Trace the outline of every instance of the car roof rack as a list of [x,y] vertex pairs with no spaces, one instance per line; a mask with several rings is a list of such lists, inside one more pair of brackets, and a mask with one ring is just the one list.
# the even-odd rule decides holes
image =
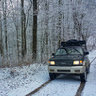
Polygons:
[[65,42],[61,42],[61,47],[72,46],[84,46],[82,45],[86,46],[86,41],[84,40],[80,40],[73,39],[69,40]]

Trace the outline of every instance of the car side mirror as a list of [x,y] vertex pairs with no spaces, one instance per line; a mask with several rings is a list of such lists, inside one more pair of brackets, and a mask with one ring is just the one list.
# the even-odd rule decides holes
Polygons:
[[84,55],[88,55],[90,53],[88,52],[84,52]]
[[52,56],[55,56],[54,52],[53,54],[52,52]]

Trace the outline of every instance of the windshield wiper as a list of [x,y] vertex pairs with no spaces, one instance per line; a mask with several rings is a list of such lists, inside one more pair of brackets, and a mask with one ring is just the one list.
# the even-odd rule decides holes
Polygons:
[[81,55],[83,54],[79,53],[81,52],[76,49],[77,48],[71,47],[76,51]]

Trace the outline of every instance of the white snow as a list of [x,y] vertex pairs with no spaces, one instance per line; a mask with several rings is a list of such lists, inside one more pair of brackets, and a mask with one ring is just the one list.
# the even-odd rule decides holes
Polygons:
[[[82,96],[96,96],[96,59],[91,65],[90,69],[90,73],[89,73],[85,87],[82,93]],[[96,51],[94,51],[90,53],[89,58],[91,59],[95,57],[96,55]]]
[[[32,91],[41,85],[48,80],[49,80],[48,70],[48,66],[47,65],[39,64],[33,64],[29,66],[18,67],[10,68],[0,68],[0,96],[24,96]],[[79,76],[63,75],[62,75],[57,78],[57,79],[52,81],[47,85],[43,88],[33,95],[31,96],[75,96],[75,95],[80,84],[80,80]],[[88,78],[84,89],[82,93],[82,96],[96,96],[96,64],[96,60],[91,64],[90,73],[88,74]],[[89,56],[90,60],[91,61],[96,55],[96,51],[92,51]],[[14,74],[10,73],[12,69],[13,71],[14,69]]]
[[10,74],[11,69],[9,68],[0,68],[0,96],[24,96],[29,93],[33,90],[38,87],[49,79],[48,75],[47,66],[42,65],[44,66],[41,65],[43,64],[33,64],[33,65],[21,67],[16,67],[14,68],[15,72],[15,74],[13,75]]
[[80,84],[80,81],[78,77],[77,76],[73,77],[75,76],[69,76],[63,75],[59,77],[55,80],[54,80],[45,87],[38,92],[31,96],[75,96],[75,95]]

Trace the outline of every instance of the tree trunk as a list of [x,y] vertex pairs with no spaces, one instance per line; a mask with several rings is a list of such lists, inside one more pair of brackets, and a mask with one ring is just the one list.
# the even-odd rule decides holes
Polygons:
[[58,27],[57,26],[58,33],[58,47],[60,47],[61,39],[61,31],[62,19],[62,12],[60,8],[62,4],[62,0],[60,0],[58,1],[59,5],[58,8],[59,6],[58,17],[58,25],[57,23]]
[[2,26],[1,15],[1,11],[0,13],[0,53],[3,57],[3,42],[2,39],[3,41],[2,36]]
[[[17,22],[15,25],[17,34],[16,33],[17,37],[16,35],[17,39],[17,49],[18,61],[20,57],[19,58],[20,54],[19,51],[20,53],[19,44],[19,26],[18,19],[17,20],[16,18]],[[17,0],[17,5],[18,7],[18,2],[20,1]],[[16,17],[18,18],[18,16]],[[14,17],[13,16],[13,18],[14,18]],[[15,22],[14,21],[14,23],[15,23]]]
[[37,50],[37,0],[33,0],[33,60],[36,60]]
[[22,41],[22,57],[24,57],[26,53],[26,24],[25,26],[26,22],[26,16],[24,12],[24,0],[21,0],[21,29]]
[[4,0],[2,4],[3,12],[3,17],[4,23],[4,27],[5,39],[5,46],[6,54],[8,54],[8,46],[7,33],[7,19],[6,14],[7,6],[7,2],[8,1]]

